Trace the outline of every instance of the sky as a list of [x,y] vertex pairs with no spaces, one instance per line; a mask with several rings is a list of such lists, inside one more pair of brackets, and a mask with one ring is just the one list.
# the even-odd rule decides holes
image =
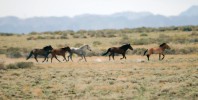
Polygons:
[[126,12],[124,11],[131,12],[140,12],[144,11],[162,15],[167,16],[174,16],[178,15],[183,11],[187,10],[189,8],[194,5],[198,5],[198,0],[0,0],[0,17],[13,16],[15,16],[21,18],[42,17],[56,16],[57,17],[67,16],[72,17],[77,15],[86,14],[91,14],[108,15],[119,12]]

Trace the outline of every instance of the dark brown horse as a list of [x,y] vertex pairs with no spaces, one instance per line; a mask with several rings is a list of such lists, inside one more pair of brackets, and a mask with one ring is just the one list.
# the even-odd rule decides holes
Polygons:
[[120,54],[124,55],[122,56],[124,57],[119,59],[121,59],[125,58],[126,60],[126,56],[125,55],[127,50],[129,49],[133,50],[132,46],[129,44],[125,44],[125,45],[120,46],[122,47],[112,47],[108,49],[106,53],[102,54],[103,56],[109,53],[110,51],[109,59],[110,61],[110,57],[111,55],[114,61],[114,59],[115,53]]
[[[148,59],[149,62],[149,58],[151,54],[159,54],[159,60],[163,60],[164,59],[165,55],[164,55],[164,51],[165,49],[170,49],[170,47],[166,43],[161,44],[158,48],[151,48],[149,50],[148,49],[144,52],[144,55],[146,55]],[[161,59],[161,55],[163,55],[162,59]],[[147,52],[148,52],[148,53]],[[147,54],[146,53],[147,53]]]
[[72,52],[71,51],[70,47],[65,47],[63,48],[58,49],[54,49],[51,51],[52,57],[51,56],[51,61],[52,63],[52,59],[55,57],[60,63],[60,59],[59,61],[56,55],[60,55],[63,56],[64,60],[68,61],[67,60],[65,56],[65,54],[68,50],[68,52]]
[[44,49],[34,49],[30,52],[29,56],[25,59],[28,60],[33,54],[35,59],[38,63],[37,56],[40,55],[41,55],[45,57],[44,61],[43,62],[47,59],[46,58],[48,59],[48,55],[50,54],[51,50],[53,50],[53,48],[51,46],[52,45],[47,46],[42,48]]

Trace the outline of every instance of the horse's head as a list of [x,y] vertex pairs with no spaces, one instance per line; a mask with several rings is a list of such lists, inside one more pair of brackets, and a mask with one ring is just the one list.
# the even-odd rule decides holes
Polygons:
[[92,51],[89,45],[87,45],[87,49],[90,51]]
[[171,49],[170,46],[165,43],[164,43],[159,46],[162,48],[167,49]]
[[133,50],[132,46],[129,44],[127,44],[130,50]]

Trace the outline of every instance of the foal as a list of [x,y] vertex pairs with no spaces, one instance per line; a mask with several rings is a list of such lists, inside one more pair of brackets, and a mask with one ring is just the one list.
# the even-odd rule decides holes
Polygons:
[[[144,55],[148,56],[147,57],[149,62],[149,58],[151,54],[159,54],[159,60],[162,60],[163,60],[165,56],[164,53],[165,48],[166,49],[170,49],[170,47],[165,43],[161,44],[158,48],[150,48],[149,50],[147,49],[144,53]],[[162,59],[161,59],[161,55],[163,55]],[[148,53],[147,52],[148,50]],[[147,53],[147,54],[146,54],[146,53]]]
[[52,57],[51,58],[51,62],[52,64],[52,59],[55,57],[60,63],[60,59],[59,61],[56,55],[62,55],[64,59],[64,60],[68,61],[67,60],[65,56],[66,51],[71,52],[71,51],[70,47],[65,47],[63,48],[57,49],[53,49],[51,52]]

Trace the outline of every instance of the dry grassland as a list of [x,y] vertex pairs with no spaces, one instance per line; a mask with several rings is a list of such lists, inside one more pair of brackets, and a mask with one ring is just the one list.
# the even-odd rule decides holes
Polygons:
[[[17,62],[34,62],[34,67],[23,69],[12,69],[0,70],[0,100],[15,99],[47,99],[56,100],[54,99],[63,100],[68,99],[95,100],[100,99],[104,100],[108,99],[135,100],[156,100],[160,99],[165,100],[169,99],[178,100],[198,100],[198,54],[189,54],[187,55],[167,55],[163,61],[158,61],[158,55],[152,55],[149,62],[147,60],[145,56],[135,55],[126,55],[128,60],[119,60],[120,56],[116,56],[114,61],[108,61],[108,57],[97,56],[87,57],[88,62],[83,62],[85,61],[78,62],[79,57],[73,56],[74,62],[62,62],[60,63],[54,59],[52,63],[48,62],[42,63],[43,58],[39,58],[39,64],[32,58],[27,61],[23,58],[9,58],[4,55],[0,55],[0,60],[6,65]],[[73,46],[76,43],[92,43],[89,41],[101,41],[101,46],[91,47],[94,49],[105,49],[111,46],[111,42],[117,40],[109,38],[101,38],[58,40],[49,41],[51,40],[26,40],[26,38],[30,36],[27,35],[23,36],[15,36],[7,37],[1,36],[0,39],[1,40],[0,45],[1,48],[15,47],[26,48],[39,48],[45,45],[50,44],[55,47],[61,44],[62,45],[68,44]],[[169,43],[173,48],[186,47],[190,46],[195,48],[198,44],[177,44]],[[136,45],[132,48],[146,48],[156,46],[158,44],[151,44],[147,45]],[[148,37],[155,37],[154,32]],[[62,56],[58,58],[62,61]],[[166,33],[169,35],[174,35],[170,33]],[[118,40],[122,37],[116,37]]]

